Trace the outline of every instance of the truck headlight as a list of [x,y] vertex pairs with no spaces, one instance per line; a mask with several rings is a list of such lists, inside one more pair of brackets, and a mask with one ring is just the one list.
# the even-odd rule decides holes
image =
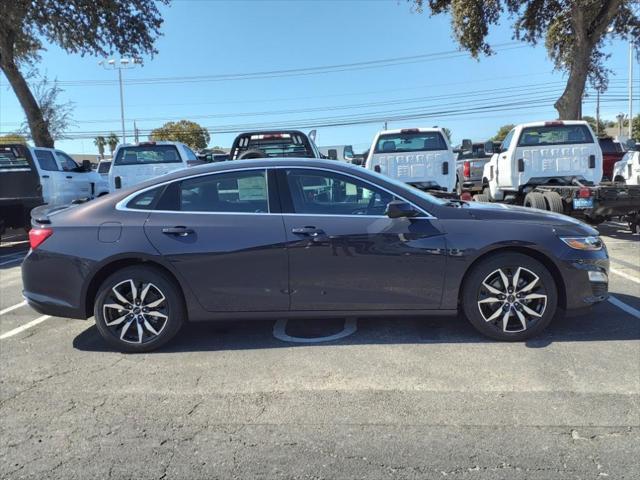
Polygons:
[[603,247],[603,243],[600,237],[594,236],[589,236],[587,237],[560,237],[562,241],[570,247],[577,250],[594,251],[601,250]]

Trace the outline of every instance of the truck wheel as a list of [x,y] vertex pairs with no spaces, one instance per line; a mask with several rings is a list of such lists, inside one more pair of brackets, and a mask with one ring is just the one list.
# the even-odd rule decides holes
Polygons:
[[488,203],[490,202],[490,198],[488,195],[484,194],[477,194],[473,195],[473,201],[474,201],[482,203]]
[[490,257],[480,262],[469,272],[464,281],[461,300],[465,316],[478,331],[491,338],[504,341],[522,341],[539,334],[551,321],[555,315],[558,301],[558,291],[552,275],[544,265],[529,256],[517,253],[502,253]]
[[564,203],[562,197],[556,192],[548,191],[550,192],[544,192],[543,195],[546,202],[547,209],[552,212],[559,213],[564,213]]
[[543,194],[538,192],[530,192],[526,195],[523,203],[525,207],[534,208],[542,210],[546,210],[547,205]]
[[456,177],[456,184],[455,189],[458,196],[462,195],[463,191],[462,189],[462,185],[458,177]]

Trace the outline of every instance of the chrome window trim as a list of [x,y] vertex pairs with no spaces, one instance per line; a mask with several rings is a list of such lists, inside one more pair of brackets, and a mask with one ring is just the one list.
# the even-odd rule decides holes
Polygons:
[[408,203],[420,212],[426,216],[422,217],[410,217],[413,219],[438,219],[436,217],[414,203],[382,186],[374,183],[368,180],[353,174],[329,168],[308,166],[284,166],[278,165],[270,167],[255,167],[239,168],[217,172],[209,172],[187,176],[177,179],[168,180],[164,182],[150,186],[132,193],[123,199],[116,203],[115,209],[119,211],[168,213],[223,215],[276,215],[299,216],[339,217],[382,218],[390,218],[385,215],[370,215],[336,214],[315,214],[293,213],[253,212],[205,212],[174,210],[151,210],[128,208],[126,206],[133,198],[150,190],[164,186],[172,183],[205,176],[237,172],[240,171],[264,171],[267,182],[267,199],[268,205],[269,192],[268,169],[299,169],[316,170],[343,175],[356,179],[382,190]]

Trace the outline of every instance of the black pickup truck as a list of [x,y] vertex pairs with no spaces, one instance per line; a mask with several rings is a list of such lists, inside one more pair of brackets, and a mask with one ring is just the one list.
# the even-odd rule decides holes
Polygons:
[[18,144],[0,145],[0,237],[7,228],[22,228],[29,229],[31,224],[30,213],[33,208],[44,203],[42,195],[42,188],[40,182],[39,175],[29,151],[25,146]]

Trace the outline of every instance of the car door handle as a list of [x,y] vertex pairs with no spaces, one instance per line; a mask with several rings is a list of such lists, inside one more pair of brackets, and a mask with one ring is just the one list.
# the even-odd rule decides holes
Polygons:
[[292,228],[292,233],[299,235],[309,236],[324,235],[324,231],[313,226],[307,226],[303,227]]
[[181,236],[182,237],[187,236],[194,233],[193,229],[182,226],[177,226],[175,227],[167,227],[162,229],[162,233],[169,235]]
[[70,175],[69,175],[65,177],[68,179],[72,179],[74,177]]
[[42,178],[43,178],[47,179],[51,177],[48,175],[43,175]]

